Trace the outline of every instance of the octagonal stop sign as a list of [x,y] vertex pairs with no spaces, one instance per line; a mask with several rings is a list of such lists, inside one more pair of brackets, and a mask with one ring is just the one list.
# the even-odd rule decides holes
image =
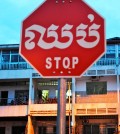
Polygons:
[[47,0],[24,20],[22,24],[22,31],[20,49],[20,53],[23,58],[29,62],[32,67],[36,69],[43,77],[71,77],[76,76],[74,77],[80,76],[99,58],[104,54],[105,50],[105,32],[104,19],[83,1],[81,0],[75,0],[71,2],[67,1],[63,1]]

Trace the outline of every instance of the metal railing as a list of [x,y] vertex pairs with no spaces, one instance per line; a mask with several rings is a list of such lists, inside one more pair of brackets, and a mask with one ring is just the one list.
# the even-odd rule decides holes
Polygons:
[[28,69],[32,68],[30,65],[25,62],[7,62],[5,63],[0,63],[0,70],[13,70],[24,69]]
[[[43,99],[37,99],[35,102],[35,104],[53,104],[58,102],[58,99],[56,98],[49,98],[45,99],[41,98]],[[69,103],[69,98],[66,98],[66,103]],[[70,103],[72,103],[72,98],[70,96]]]
[[[33,68],[26,62],[4,62],[0,63],[0,70],[9,70],[24,69],[28,69]],[[120,64],[120,59],[113,59],[109,58],[107,59],[101,59],[97,61],[94,65],[95,66],[111,66]]]
[[[0,106],[4,106],[17,105],[28,105],[28,100],[26,100],[26,99],[22,97],[23,98],[13,98],[15,99],[11,98],[0,98]],[[35,104],[56,104],[57,102],[57,98],[49,98],[47,99],[39,99],[35,100]],[[66,99],[66,103],[70,102],[68,101],[70,100]],[[72,100],[69,101],[72,102]]]
[[102,59],[98,60],[95,64],[97,66],[108,66],[115,65],[119,62],[118,61],[117,59]]
[[23,98],[13,98],[15,99],[11,98],[0,98],[0,106],[4,106],[13,105],[28,105],[28,100],[24,100],[26,99],[22,97]]

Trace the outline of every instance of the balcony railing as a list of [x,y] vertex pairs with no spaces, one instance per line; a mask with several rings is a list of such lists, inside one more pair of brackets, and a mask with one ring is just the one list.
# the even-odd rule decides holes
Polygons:
[[28,104],[28,100],[24,100],[26,99],[22,97],[23,98],[13,98],[15,99],[11,98],[0,98],[0,106],[4,106],[13,105],[27,105]]
[[[29,69],[32,67],[30,65],[25,62],[3,62],[1,63],[0,64],[0,70],[9,70],[24,69]],[[95,66],[112,66],[120,63],[120,58],[119,60],[117,59],[110,58],[106,59],[101,59],[97,61],[94,65]]]
[[115,65],[119,62],[118,61],[117,59],[102,59],[98,60],[95,64],[95,66],[108,66]]
[[5,63],[1,63],[0,66],[0,70],[15,70],[18,69],[16,70],[21,69],[29,69],[32,67],[30,65],[25,62],[9,62]]
[[35,104],[48,104],[57,103],[57,98],[50,98],[46,99],[45,100],[43,99],[39,99],[35,101]]
[[[4,106],[17,105],[28,105],[28,100],[24,100],[26,99],[22,97],[22,98],[17,99],[19,98],[12,99],[14,98],[0,98],[0,106]],[[58,101],[57,98],[49,98],[45,100],[43,99],[39,99],[35,101],[35,104],[57,104]],[[69,101],[68,99],[66,99],[66,103],[69,103]],[[73,101],[71,100],[70,100],[71,103]]]

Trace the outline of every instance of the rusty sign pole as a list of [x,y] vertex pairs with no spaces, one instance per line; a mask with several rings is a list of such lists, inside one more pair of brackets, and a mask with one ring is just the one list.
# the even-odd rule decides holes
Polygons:
[[66,88],[67,88],[66,84],[67,86],[66,81],[67,83],[66,79],[62,78],[61,77],[58,81],[58,97],[57,112],[57,134],[65,134],[66,133],[65,129],[66,131]]

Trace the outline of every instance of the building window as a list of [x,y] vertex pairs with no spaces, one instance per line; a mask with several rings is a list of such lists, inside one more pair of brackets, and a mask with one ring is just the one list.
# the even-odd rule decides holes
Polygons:
[[40,126],[38,129],[38,134],[46,134],[47,132],[47,127],[45,126]]
[[16,53],[15,55],[11,55],[11,62],[18,62],[18,55]]
[[1,91],[0,94],[0,105],[7,105],[8,101],[8,91]]
[[2,61],[5,62],[9,62],[10,60],[10,51],[8,50],[3,50],[2,53]]
[[15,103],[19,105],[20,104],[28,104],[28,100],[29,96],[28,97],[29,93],[28,90],[18,90],[16,91],[15,92]]
[[115,58],[115,53],[113,54],[106,54],[106,58]]
[[1,56],[2,58],[1,57],[2,62],[25,62],[25,61],[19,54],[17,49],[13,50],[2,50],[1,52]]
[[98,94],[106,94],[107,92],[107,82],[87,82],[86,85],[86,91],[87,95]]
[[104,55],[99,59],[105,59],[105,55]]
[[6,54],[2,56],[2,61],[5,62],[9,62],[10,60],[10,55],[9,55]]
[[19,62],[25,62],[25,61],[19,54]]
[[23,98],[27,96],[27,98],[29,93],[28,90],[16,90],[15,93],[15,98]]

